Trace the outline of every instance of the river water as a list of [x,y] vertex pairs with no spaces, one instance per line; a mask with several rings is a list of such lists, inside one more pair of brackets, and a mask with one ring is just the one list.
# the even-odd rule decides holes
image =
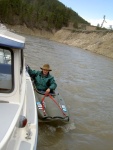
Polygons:
[[38,143],[37,150],[113,150],[113,60],[103,56],[84,50],[70,46],[40,38],[31,36],[26,36],[26,46],[25,53],[26,63],[33,69],[41,70],[40,69],[41,66],[46,63],[49,63],[52,69],[51,73],[55,78],[57,82],[60,93],[65,100],[66,104],[67,104],[70,115],[70,122],[65,125],[60,125],[55,127],[51,125],[43,123],[39,123],[39,130]]

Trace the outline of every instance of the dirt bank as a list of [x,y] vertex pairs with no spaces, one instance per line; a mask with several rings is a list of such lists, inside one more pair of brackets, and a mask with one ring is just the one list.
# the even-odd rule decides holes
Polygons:
[[74,32],[71,30],[70,30],[63,29],[55,33],[53,37],[52,36],[52,40],[53,40],[70,45],[84,49],[100,54],[108,57],[113,58],[113,32],[100,31],[96,32],[90,31],[78,32]]
[[66,44],[77,47],[91,51],[108,57],[111,58],[113,58],[113,32],[100,31],[96,32],[90,31],[85,31],[77,32],[79,31],[73,32],[72,30],[66,29],[62,29],[56,32],[54,30],[53,34],[52,32],[48,32],[44,30],[40,30],[34,29],[32,30],[28,28],[25,26],[11,26],[7,25],[8,28],[18,33],[30,34],[31,35],[47,38],[51,40],[52,40]]
[[30,35],[42,37],[49,39],[53,37],[53,33],[49,32],[45,30],[39,30],[35,28],[32,30],[31,29],[26,27],[26,25],[21,26],[21,25],[12,26],[10,25],[6,25],[6,27],[12,31],[17,33]]

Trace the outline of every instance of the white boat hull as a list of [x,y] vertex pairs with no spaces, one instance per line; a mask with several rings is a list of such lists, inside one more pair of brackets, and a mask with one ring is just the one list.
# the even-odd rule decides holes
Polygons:
[[25,62],[23,52],[24,47],[25,43],[25,38],[10,32],[6,30],[0,30],[0,54],[4,54],[0,56],[0,124],[1,122],[0,129],[0,150],[36,150],[37,148],[38,134],[38,119],[37,114],[36,101],[34,91],[31,80],[25,68]]

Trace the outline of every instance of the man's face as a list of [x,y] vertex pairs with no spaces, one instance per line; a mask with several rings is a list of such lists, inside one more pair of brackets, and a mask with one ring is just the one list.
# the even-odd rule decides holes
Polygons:
[[45,69],[41,70],[43,71],[43,75],[47,75],[49,71]]

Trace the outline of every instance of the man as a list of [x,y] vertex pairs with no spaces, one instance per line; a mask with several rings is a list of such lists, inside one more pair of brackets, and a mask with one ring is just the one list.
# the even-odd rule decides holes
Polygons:
[[34,83],[38,91],[45,91],[45,94],[49,94],[49,93],[54,91],[56,89],[57,85],[55,81],[53,76],[50,75],[50,71],[52,71],[50,68],[49,64],[44,64],[42,68],[41,66],[40,69],[43,71],[39,71],[33,70],[29,67],[28,68],[28,72],[31,77],[32,79],[33,77]]

